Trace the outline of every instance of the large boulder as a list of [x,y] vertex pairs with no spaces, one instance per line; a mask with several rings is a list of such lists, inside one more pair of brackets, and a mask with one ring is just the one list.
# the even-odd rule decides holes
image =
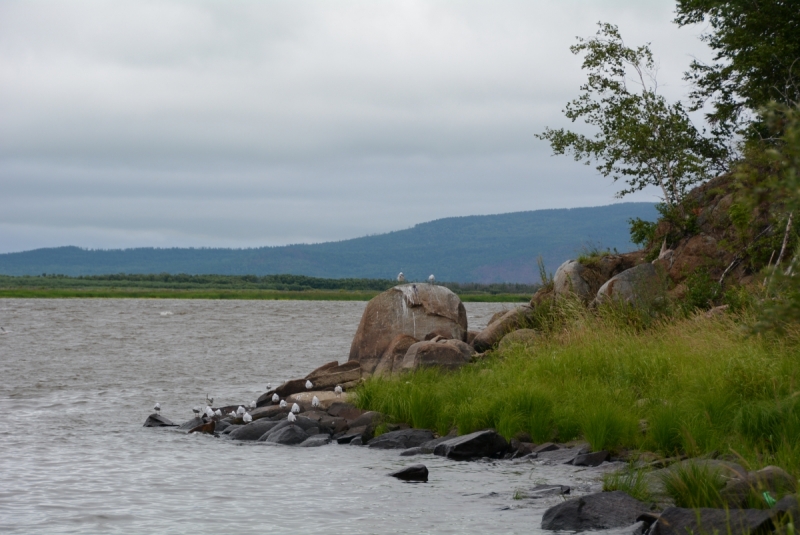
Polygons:
[[508,442],[502,436],[492,429],[489,429],[480,431],[446,440],[436,445],[433,452],[435,455],[444,456],[452,459],[461,460],[465,460],[473,458],[490,457],[501,457],[508,449]]
[[405,449],[413,447],[417,447],[435,438],[431,431],[424,429],[403,429],[401,430],[393,431],[386,433],[374,438],[367,443],[370,448],[385,449]]
[[402,370],[409,371],[424,367],[434,366],[446,369],[454,370],[469,362],[475,352],[473,348],[461,340],[449,339],[435,339],[428,341],[419,342],[410,346],[402,362]]
[[798,487],[797,479],[781,468],[774,466],[768,466],[760,470],[750,472],[744,477],[729,479],[721,492],[721,496],[729,507],[745,508],[749,502],[764,501],[763,494],[767,491],[773,499],[779,499],[786,495],[795,493]]
[[418,342],[417,338],[404,334],[399,334],[390,343],[383,356],[374,370],[373,374],[377,376],[388,376],[402,371],[402,366],[403,360],[410,347]]
[[498,347],[501,349],[508,349],[514,345],[529,346],[533,345],[539,335],[535,329],[518,329],[507,334],[501,339]]
[[426,466],[422,464],[415,465],[412,465],[391,473],[387,475],[404,481],[421,482],[427,482],[429,472]]
[[616,275],[634,266],[639,259],[639,255],[633,254],[618,255],[602,254],[587,259],[582,263],[575,260],[569,260],[563,263],[557,270],[553,279],[553,291],[557,297],[563,297],[569,295],[575,295],[587,303],[592,300],[601,286],[607,281]]
[[569,531],[579,532],[591,530],[600,530],[627,527],[634,524],[639,516],[649,511],[648,505],[633,498],[622,491],[614,491],[591,494],[563,502],[548,509],[543,515],[541,527],[546,530]]
[[327,410],[333,403],[340,402],[346,402],[352,394],[348,394],[345,392],[338,394],[332,391],[315,391],[317,390],[290,395],[286,400],[289,406],[295,403],[307,410],[313,410],[313,398],[316,396],[319,402],[318,410]]
[[601,286],[596,295],[595,303],[600,304],[612,301],[624,302],[634,305],[651,302],[657,297],[665,293],[665,285],[656,266],[651,263],[644,263],[627,270],[613,277]]
[[[466,311],[458,296],[445,287],[429,284],[403,284],[395,287],[375,297],[367,304],[357,331],[351,345],[349,361],[359,362],[364,375],[372,375],[383,359],[394,359],[396,355],[390,354],[386,351],[398,335],[407,335],[421,341],[430,333],[447,333],[449,338],[465,341],[467,332],[467,318]],[[384,365],[382,369],[386,369],[389,365]]]
[[154,413],[149,415],[144,424],[143,427],[168,427],[179,426],[171,421],[165,417],[164,417],[159,414]]
[[482,352],[492,348],[507,334],[518,329],[528,327],[532,321],[533,309],[530,305],[523,305],[506,312],[501,316],[490,323],[475,338],[473,342],[473,346],[477,352]]
[[571,294],[576,295],[582,299],[588,300],[592,294],[590,286],[583,276],[586,271],[585,266],[576,260],[568,260],[562,263],[556,271],[553,279],[555,295],[564,296]]
[[294,445],[304,443],[310,436],[302,429],[298,426],[294,425],[290,425],[272,433],[266,438],[266,442],[275,443],[285,445]]
[[256,441],[263,435],[278,425],[278,422],[265,419],[261,419],[239,427],[228,434],[232,440]]

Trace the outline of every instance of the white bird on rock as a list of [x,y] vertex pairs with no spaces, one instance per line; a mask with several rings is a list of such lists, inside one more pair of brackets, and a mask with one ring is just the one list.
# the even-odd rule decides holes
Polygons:
[[208,405],[213,405],[214,398],[209,396],[208,392],[206,398]]
[[334,392],[336,393],[337,397],[341,395],[343,391],[341,385],[336,385]]
[[267,391],[271,390],[272,388],[271,383],[267,383],[266,387]]
[[245,413],[243,416],[243,420],[245,424],[252,422],[252,417],[249,413],[245,412]]
[[283,408],[287,406],[287,404],[285,400],[281,400],[280,404],[280,408],[281,407]]
[[298,413],[300,412],[300,408],[298,404],[297,403],[293,403],[291,410],[292,413]]
[[280,401],[280,398],[276,392],[274,395],[273,393],[272,399],[271,397],[273,403],[276,403]]
[[291,423],[296,421],[296,416],[292,413],[290,412],[287,417],[288,422],[290,422]]
[[195,415],[195,417],[199,417],[201,410],[202,409],[198,406],[194,406],[192,410]]
[[232,411],[231,411],[228,416],[234,419],[236,419],[238,417],[236,412]]
[[306,389],[311,390],[309,389],[313,388],[313,383],[309,380],[307,380],[305,384]]
[[207,406],[205,409],[204,413],[207,417],[212,418],[213,418],[215,414],[211,407]]
[[401,283],[404,283],[406,279],[403,273],[404,272],[400,272],[397,277],[397,281]]
[[239,406],[237,409],[237,414],[241,416],[245,414],[246,412],[245,408],[243,406]]
[[154,411],[155,410],[157,414],[160,414],[161,407],[160,403],[156,403],[154,407]]
[[320,405],[320,401],[318,397],[316,396],[315,395],[312,399],[312,407],[319,407]]
[[428,278],[429,285],[430,284],[434,284],[435,282],[435,278],[433,274],[431,274]]
[[250,402],[249,407],[252,410],[256,408],[257,404],[258,403],[254,400]]
[[222,417],[222,413],[220,409],[217,409],[214,413],[217,418],[221,418]]

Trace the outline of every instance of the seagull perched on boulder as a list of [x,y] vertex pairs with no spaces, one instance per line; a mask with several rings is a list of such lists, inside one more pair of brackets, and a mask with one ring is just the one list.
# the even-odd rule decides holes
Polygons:
[[300,408],[298,404],[297,403],[293,403],[291,410],[292,413],[298,413],[300,412]]
[[245,408],[243,406],[239,406],[236,411],[237,413],[240,417],[244,415],[246,412]]
[[313,388],[313,383],[309,380],[307,380],[305,384],[306,389],[311,390],[309,389]]
[[273,403],[276,403],[280,401],[280,398],[277,393],[274,393],[271,399]]
[[296,421],[296,416],[292,413],[290,412],[287,417],[288,422],[292,423]]
[[156,403],[154,407],[154,411],[155,410],[157,414],[160,414],[161,407],[160,403]]
[[209,406],[212,405],[213,405],[214,398],[212,396],[210,399],[209,394],[207,394],[206,397],[207,402]]
[[253,410],[256,408],[257,404],[258,403],[254,400],[250,402],[249,407],[252,411]]
[[433,274],[431,274],[428,278],[429,285],[430,284],[434,284],[435,282],[435,278]]
[[334,392],[336,393],[337,397],[341,395],[343,391],[341,385],[336,385]]
[[228,416],[234,419],[237,419],[237,413],[233,411],[231,411]]
[[213,418],[215,414],[211,407],[207,406],[204,411],[204,414],[209,418]]
[[405,281],[406,280],[404,275],[401,271],[397,277],[397,281],[401,283],[404,283]]
[[199,417],[201,410],[202,409],[198,406],[194,406],[192,410],[195,415],[196,418]]
[[252,417],[249,413],[245,412],[245,413],[243,416],[243,420],[245,424],[252,422]]
[[320,405],[320,401],[318,397],[316,396],[315,395],[312,399],[312,407],[319,407]]
[[287,406],[287,404],[285,400],[281,400],[280,404],[280,408],[281,407],[283,408]]
[[267,383],[266,387],[267,391],[271,390],[272,388],[271,383]]
[[220,409],[217,409],[214,413],[214,414],[217,418],[221,418],[222,417],[222,413]]

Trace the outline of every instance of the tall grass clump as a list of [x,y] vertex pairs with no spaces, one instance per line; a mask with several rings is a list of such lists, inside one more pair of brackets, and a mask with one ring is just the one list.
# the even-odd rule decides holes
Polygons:
[[677,507],[692,508],[722,508],[726,505],[721,493],[725,481],[718,470],[711,466],[697,463],[685,463],[674,469],[667,470],[661,478],[666,494],[672,498]]
[[748,334],[746,327],[754,322],[747,310],[711,318],[614,305],[591,311],[578,302],[548,300],[537,307],[530,324],[541,334],[532,345],[512,344],[489,353],[482,360],[451,373],[425,369],[391,378],[372,378],[359,388],[357,402],[361,407],[380,411],[392,419],[445,433],[455,428],[462,434],[492,426],[509,439],[519,432],[529,433],[535,441],[586,439],[594,449],[620,450],[631,449],[650,450],[668,456],[683,454],[694,456],[715,452],[736,457],[753,469],[773,463],[800,475],[800,354],[797,332],[784,335]]

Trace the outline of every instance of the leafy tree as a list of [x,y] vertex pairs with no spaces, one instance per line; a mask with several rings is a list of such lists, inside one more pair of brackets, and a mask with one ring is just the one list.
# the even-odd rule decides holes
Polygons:
[[756,113],[772,101],[789,106],[800,101],[800,6],[796,0],[678,0],[675,22],[681,26],[698,23],[707,23],[712,29],[701,37],[715,52],[713,63],[692,62],[687,78],[696,86],[691,95],[694,109],[699,109],[708,102],[713,104],[713,112],[707,114],[718,135],[731,137],[737,131],[742,132],[754,120],[760,127],[750,131],[750,135],[767,133],[769,129]]
[[611,176],[615,181],[623,178],[627,186],[616,194],[619,198],[652,185],[660,187],[664,202],[671,207],[677,206],[689,188],[711,177],[714,171],[719,171],[725,154],[724,149],[712,139],[704,137],[693,125],[681,103],[670,103],[658,93],[655,62],[649,46],[631,48],[625,45],[616,26],[600,22],[597,35],[589,39],[581,39],[569,49],[575,54],[585,54],[582,68],[588,72],[588,81],[580,88],[583,94],[566,105],[565,115],[574,122],[580,119],[599,130],[591,137],[563,129],[547,129],[536,137],[549,141],[555,154],[571,153],[576,161],[599,162],[597,169],[603,176]]

